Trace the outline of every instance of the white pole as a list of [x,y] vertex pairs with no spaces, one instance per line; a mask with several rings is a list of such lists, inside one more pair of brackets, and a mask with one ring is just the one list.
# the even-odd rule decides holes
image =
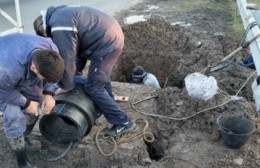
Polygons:
[[0,14],[9,21],[9,22],[15,26],[17,26],[17,24],[16,20],[13,19],[13,18],[0,8]]
[[[247,9],[247,5],[248,5],[246,0],[236,0],[237,4],[241,18],[243,22],[243,23],[245,30],[248,26],[249,25],[254,22],[258,22],[260,25],[260,20],[258,20],[257,21],[255,16],[252,14],[251,10]],[[256,69],[258,75],[260,75],[260,38],[258,38],[250,44],[249,47],[251,51]],[[255,25],[249,30],[247,36],[246,35],[246,40],[248,40],[252,39],[258,35],[260,35],[260,27],[257,25]],[[260,17],[257,17],[259,19],[260,19]],[[259,15],[260,16],[260,12]]]
[[19,32],[23,32],[23,27],[22,23],[21,14],[19,0],[14,0],[15,2],[16,15],[17,21],[17,25],[19,29]]

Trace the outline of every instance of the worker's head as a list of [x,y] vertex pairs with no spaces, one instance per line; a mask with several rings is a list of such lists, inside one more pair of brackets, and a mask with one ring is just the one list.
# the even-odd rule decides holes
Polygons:
[[244,56],[248,56],[252,54],[249,48],[243,48],[241,51],[243,55]]
[[44,29],[43,22],[43,18],[41,14],[40,16],[39,16],[35,19],[33,23],[34,29],[37,35],[45,37],[47,37],[47,35]]
[[143,78],[147,75],[147,73],[143,67],[141,66],[136,66],[133,70],[131,76],[131,82],[134,83],[141,83],[143,82]]
[[64,72],[64,61],[60,55],[56,52],[52,50],[43,49],[41,50],[37,50],[33,52],[32,61],[32,65],[31,63],[30,69],[39,79],[43,80],[45,79],[50,82],[55,83],[59,81],[62,77]]

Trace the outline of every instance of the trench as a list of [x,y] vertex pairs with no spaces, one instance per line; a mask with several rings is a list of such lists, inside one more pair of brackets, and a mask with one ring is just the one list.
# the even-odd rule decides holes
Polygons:
[[[113,81],[125,82],[130,83],[130,75],[135,66],[141,66],[149,72],[156,76],[162,89],[157,92],[159,96],[158,101],[158,114],[178,118],[188,116],[206,108],[213,107],[226,99],[219,95],[209,102],[202,102],[198,100],[191,99],[185,91],[185,84],[184,80],[187,75],[195,72],[199,72],[207,66],[220,61],[224,57],[233,51],[237,47],[237,43],[233,39],[223,35],[218,35],[205,32],[200,32],[188,30],[182,27],[174,25],[170,25],[167,21],[160,19],[149,19],[146,21],[124,26],[123,29],[125,36],[125,47],[121,57],[114,68],[112,76]],[[151,159],[157,161],[163,158],[168,146],[163,143],[171,142],[170,138],[178,138],[178,134],[173,133],[172,127],[176,130],[191,129],[196,129],[210,136],[216,128],[215,119],[220,115],[224,113],[237,113],[244,105],[239,106],[231,104],[229,107],[224,107],[220,109],[214,109],[214,114],[202,114],[198,117],[188,120],[171,122],[167,120],[164,124],[159,119],[155,118],[151,119],[156,128],[155,133],[160,139],[156,139],[154,143],[146,143],[148,153]],[[226,67],[210,74],[215,77],[221,90],[227,94],[234,95],[252,71],[239,65],[239,60],[242,58],[239,52],[232,63]],[[247,99],[252,101],[252,94],[250,85],[247,85],[239,95]]]

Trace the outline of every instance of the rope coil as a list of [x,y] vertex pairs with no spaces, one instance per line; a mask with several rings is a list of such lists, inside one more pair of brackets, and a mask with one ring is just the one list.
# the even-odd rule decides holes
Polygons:
[[[105,127],[99,130],[98,131],[95,137],[95,141],[98,149],[102,155],[106,156],[110,156],[114,154],[116,152],[118,145],[119,144],[125,142],[129,142],[137,139],[141,137],[143,137],[143,140],[149,143],[151,143],[155,140],[154,135],[150,132],[148,131],[149,125],[148,121],[144,119],[140,118],[133,120],[138,126],[139,125],[143,123],[145,123],[141,132],[138,132],[139,128],[138,130],[139,127],[137,126],[136,129],[126,134],[121,137],[112,137],[108,136],[108,137],[101,134],[105,131],[102,131],[108,128],[106,127]],[[113,150],[112,148],[111,152],[105,153],[103,149],[101,147],[99,142],[100,140],[100,136],[103,140],[107,139],[108,142],[113,145]],[[134,133],[137,132],[139,133]]]

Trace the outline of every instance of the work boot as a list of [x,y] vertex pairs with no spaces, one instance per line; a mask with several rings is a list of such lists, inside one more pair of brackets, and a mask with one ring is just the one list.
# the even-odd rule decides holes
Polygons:
[[31,140],[28,138],[29,134],[31,134],[32,131],[38,119],[38,117],[30,116],[27,117],[26,130],[24,134],[25,140],[25,146],[26,150],[34,152],[40,150],[42,147],[42,143],[40,141],[36,140]]
[[17,162],[17,166],[20,168],[33,168],[33,167],[28,160],[25,148],[25,143],[24,136],[20,137],[12,138],[8,138],[8,141],[11,147],[15,153],[16,158]]
[[106,130],[105,133],[106,136],[116,137],[120,136],[125,133],[127,133],[131,131],[133,131],[136,126],[135,122],[134,122],[130,120],[129,121],[123,124],[119,125],[114,125],[109,129]]
[[27,137],[25,135],[25,146],[27,151],[31,151],[34,152],[40,150],[42,147],[42,143],[40,141],[36,140],[31,140]]

